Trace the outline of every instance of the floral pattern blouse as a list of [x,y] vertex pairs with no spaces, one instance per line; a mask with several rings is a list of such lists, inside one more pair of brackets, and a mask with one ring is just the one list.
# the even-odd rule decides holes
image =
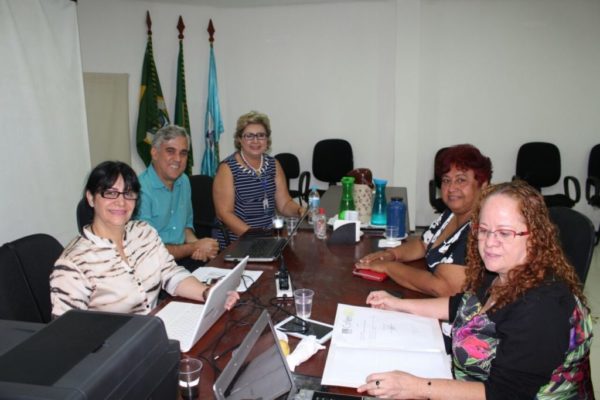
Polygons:
[[486,291],[493,278],[489,278],[486,289],[477,293],[466,293],[452,297],[450,303],[450,315],[453,319],[452,338],[453,373],[457,380],[484,382],[487,400],[496,399],[582,400],[594,398],[591,382],[589,359],[592,331],[592,323],[589,311],[568,289],[564,283],[551,281],[529,291],[521,298],[499,310],[488,313],[480,313],[487,298]]

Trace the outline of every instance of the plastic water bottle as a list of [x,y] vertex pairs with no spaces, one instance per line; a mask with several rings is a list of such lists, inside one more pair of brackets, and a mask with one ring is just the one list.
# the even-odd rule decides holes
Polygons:
[[315,214],[313,229],[315,234],[318,239],[326,239],[327,235],[327,221],[324,209],[323,208],[319,208],[318,212],[319,213]]
[[397,226],[398,230],[397,228],[399,238],[403,238],[406,234],[405,223],[406,207],[401,197],[393,197],[387,207],[387,226]]
[[309,213],[308,216],[308,221],[311,226],[314,222],[315,218],[319,212],[320,202],[320,197],[316,187],[314,185],[309,193],[308,200]]

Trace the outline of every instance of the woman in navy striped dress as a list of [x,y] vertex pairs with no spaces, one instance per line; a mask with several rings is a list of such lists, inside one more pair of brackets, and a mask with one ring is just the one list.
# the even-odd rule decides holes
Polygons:
[[[271,130],[268,115],[252,111],[239,117],[234,138],[234,145],[237,150],[220,163],[213,185],[213,195],[217,217],[228,229],[231,240],[235,240],[242,234],[250,228],[267,228],[271,226],[275,212],[285,216],[301,216],[304,210],[300,205],[293,201],[289,194],[284,173],[276,159],[266,154],[271,148]],[[225,242],[219,230],[218,237],[220,246],[224,248]]]

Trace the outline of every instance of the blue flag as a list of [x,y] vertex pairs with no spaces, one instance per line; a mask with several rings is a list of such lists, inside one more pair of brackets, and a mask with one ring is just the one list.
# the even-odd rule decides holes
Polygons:
[[212,43],[210,49],[210,53],[208,85],[208,94],[206,111],[205,116],[205,125],[204,129],[205,135],[205,149],[202,162],[201,173],[205,175],[214,176],[216,172],[217,166],[220,160],[219,153],[219,141],[221,133],[224,131],[221,115],[219,102],[216,65]]

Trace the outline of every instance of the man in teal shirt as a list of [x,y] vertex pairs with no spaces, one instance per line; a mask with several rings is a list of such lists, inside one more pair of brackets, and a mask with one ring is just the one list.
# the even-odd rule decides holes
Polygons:
[[138,203],[137,218],[146,221],[157,230],[159,235],[169,251],[178,263],[192,269],[200,265],[199,261],[205,261],[215,257],[218,251],[218,244],[216,240],[209,238],[197,239],[193,229],[193,213],[191,199],[191,189],[188,177],[183,173],[186,167],[189,148],[189,140],[186,130],[180,127],[171,125],[159,129],[153,139],[151,151],[152,163],[139,177],[141,188],[141,195]]

